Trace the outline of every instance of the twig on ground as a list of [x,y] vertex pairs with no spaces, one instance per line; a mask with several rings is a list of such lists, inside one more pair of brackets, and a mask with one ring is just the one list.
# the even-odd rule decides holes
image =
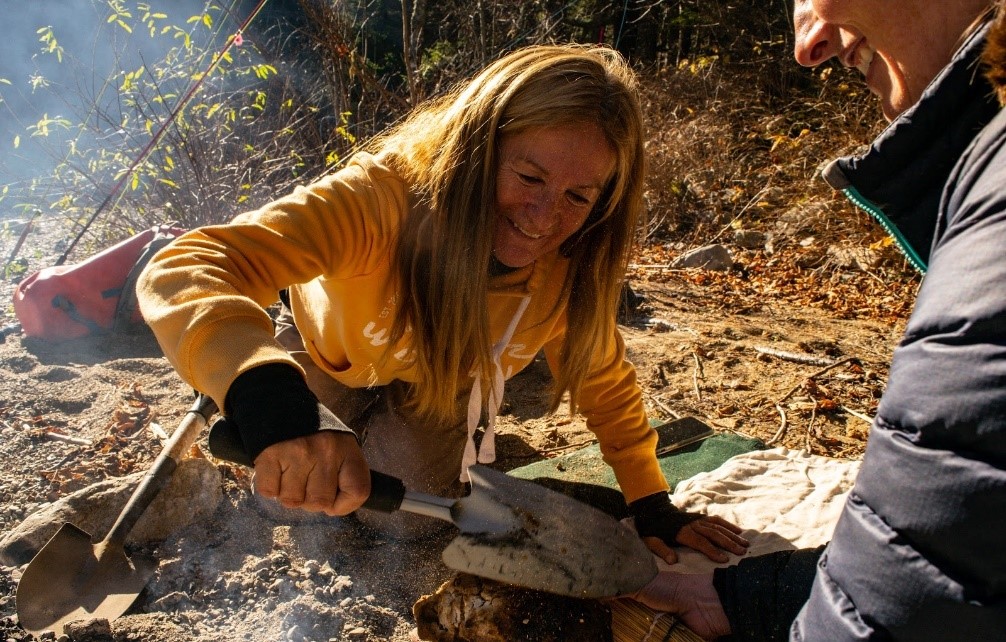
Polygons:
[[[848,357],[835,362],[811,374],[798,384],[792,388],[780,399],[774,404],[781,417],[781,425],[773,437],[765,443],[770,445],[782,437],[785,432],[787,424],[787,418],[781,404],[809,381],[841,365],[851,362],[859,362],[858,358],[854,357]],[[814,399],[814,409],[816,412],[817,402]],[[815,415],[812,415],[812,424]]]
[[659,398],[651,395],[647,395],[647,399],[659,407],[665,412],[675,419],[680,419],[682,416],[662,402]]
[[767,445],[771,445],[780,439],[785,433],[787,426],[787,419],[785,411],[779,403],[774,404],[781,417],[781,424],[779,428],[772,438],[765,442]]
[[702,402],[702,397],[699,385],[699,380],[704,377],[702,370],[702,366],[697,353],[693,349],[692,354],[695,364],[695,368],[693,372],[693,385],[697,401]]
[[538,449],[538,452],[543,454],[557,452],[589,445],[597,442],[597,439],[589,439],[587,440],[571,444],[544,449]]
[[834,363],[832,359],[778,350],[769,347],[761,346],[755,346],[754,348],[758,353],[778,358],[784,360],[803,364],[821,366],[828,366]]
[[160,440],[162,441],[166,440],[170,437],[166,431],[161,427],[159,423],[151,421],[148,425],[148,427],[153,434]]
[[872,425],[873,421],[873,418],[865,414],[856,411],[844,406],[839,406],[841,410],[866,422]]
[[725,225],[714,235],[706,241],[707,245],[714,243],[717,239],[727,231],[734,228],[734,224],[743,216],[752,205],[762,200],[764,196],[771,189],[771,179],[761,190],[760,190],[742,207],[734,218]]
[[628,266],[629,269],[645,269],[668,270],[672,269],[676,271],[684,271],[680,268],[672,268],[671,263],[659,264],[645,264],[633,263]]
[[27,237],[32,230],[36,219],[42,214],[42,211],[36,207],[31,217],[25,224],[7,260],[8,265],[14,261]]
[[720,429],[737,435],[749,439],[757,439],[757,437],[737,429],[726,426],[721,425],[712,421],[709,422],[714,426],[714,428]]
[[831,363],[825,367],[811,374],[802,381],[787,392],[777,403],[781,403],[790,397],[794,393],[804,386],[807,381],[812,380],[821,375],[841,365],[851,362],[859,362],[858,358],[854,357],[848,357]]
[[817,400],[814,398],[811,412],[811,416],[805,436],[805,448],[808,453],[812,453],[812,438],[819,438],[820,436],[817,430],[815,430],[815,423],[818,404]]
[[89,446],[91,445],[91,441],[83,438],[66,435],[61,433],[51,432],[48,431],[44,433],[44,437],[50,440],[61,441],[78,445]]

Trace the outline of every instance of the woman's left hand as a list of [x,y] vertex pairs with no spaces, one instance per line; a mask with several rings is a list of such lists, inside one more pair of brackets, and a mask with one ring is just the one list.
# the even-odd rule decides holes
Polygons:
[[669,564],[677,562],[677,555],[671,546],[678,545],[687,546],[704,554],[712,561],[722,563],[729,560],[727,552],[742,555],[747,552],[748,541],[740,535],[742,529],[720,517],[680,511],[672,505],[666,491],[642,498],[631,503],[630,510],[634,518],[636,530],[651,551]]
[[[714,562],[723,563],[729,560],[728,552],[738,555],[745,555],[749,542],[741,536],[741,528],[718,516],[702,516],[681,527],[677,534],[675,543],[691,548],[701,553]],[[661,538],[654,536],[647,536],[642,539],[651,551],[669,564],[675,563],[678,557],[676,551]]]

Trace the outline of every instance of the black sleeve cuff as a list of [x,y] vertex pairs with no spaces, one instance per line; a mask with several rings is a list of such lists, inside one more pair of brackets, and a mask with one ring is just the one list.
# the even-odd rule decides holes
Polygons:
[[727,640],[734,642],[767,642],[788,640],[790,627],[810,594],[819,559],[825,547],[784,551],[744,559],[738,565],[714,570],[713,583],[734,633]]
[[637,532],[641,537],[653,536],[659,538],[670,546],[677,545],[677,535],[684,526],[703,517],[702,514],[679,511],[671,502],[669,496],[666,492],[660,492],[639,499],[629,504],[629,509],[634,519]]
[[255,367],[239,375],[230,386],[225,399],[224,412],[237,427],[247,454],[253,460],[267,447],[286,440],[309,435],[319,431],[320,423],[318,401],[299,371],[289,364],[275,363]]

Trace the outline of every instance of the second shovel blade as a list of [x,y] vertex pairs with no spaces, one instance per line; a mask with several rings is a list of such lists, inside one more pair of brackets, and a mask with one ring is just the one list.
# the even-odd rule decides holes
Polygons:
[[472,496],[484,502],[493,502],[512,511],[518,517],[519,529],[503,534],[461,533],[443,551],[443,561],[452,569],[532,589],[581,598],[611,597],[636,591],[651,581],[657,574],[657,568],[652,554],[633,530],[613,517],[583,503],[529,481],[516,478],[483,466],[473,466],[469,470],[473,486]]
[[101,544],[93,545],[89,534],[70,523],[65,523],[31,561],[20,580],[16,595],[17,611],[21,627],[36,635],[48,630],[63,634],[63,624],[74,620],[100,618],[113,620],[129,609],[157,567],[157,560],[138,554],[128,558],[120,545],[102,548]]

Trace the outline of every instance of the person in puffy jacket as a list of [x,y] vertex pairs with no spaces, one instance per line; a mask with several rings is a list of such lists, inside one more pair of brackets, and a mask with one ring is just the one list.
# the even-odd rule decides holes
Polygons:
[[[373,141],[341,169],[229,223],[191,230],[153,257],[137,284],[141,311],[171,363],[185,381],[212,398],[236,427],[247,455],[254,461],[256,491],[287,506],[345,516],[360,506],[370,494],[369,467],[401,478],[410,490],[446,495],[461,494],[471,464],[494,460],[493,428],[505,381],[544,352],[555,381],[553,410],[566,393],[573,409],[583,413],[653,551],[672,559],[674,544],[686,544],[717,559],[746,550],[738,528],[722,519],[678,512],[670,503],[636,378],[615,322],[618,298],[642,206],[644,163],[642,118],[633,71],[613,49],[582,46],[532,46],[509,53],[440,98],[419,106],[395,129]],[[368,520],[392,534],[420,535],[432,528],[431,520],[398,513],[385,517],[371,513]],[[265,308],[281,299],[285,305],[275,324]],[[473,434],[485,415],[485,433],[477,450]]]
[[913,264],[925,273],[907,329],[893,356],[888,385],[879,405],[860,471],[829,544],[821,549],[791,551],[750,558],[711,574],[687,576],[666,571],[635,597],[653,607],[682,614],[684,621],[707,638],[729,635],[738,640],[1006,640],[1006,202],[1006,113],[998,100],[1006,95],[1006,11],[983,0],[797,0],[795,7],[796,59],[811,67],[832,58],[861,71],[891,123],[863,155],[839,159],[824,169],[823,177],[886,228]]

